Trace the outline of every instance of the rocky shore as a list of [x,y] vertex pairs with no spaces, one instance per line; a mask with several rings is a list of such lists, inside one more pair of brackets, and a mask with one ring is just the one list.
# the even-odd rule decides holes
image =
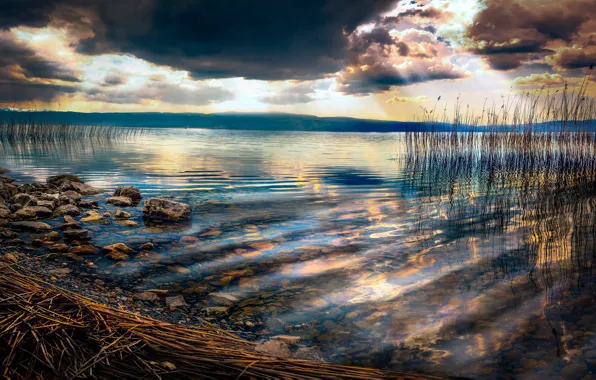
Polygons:
[[[132,247],[120,242],[103,246],[94,241],[94,229],[102,225],[116,224],[121,227],[123,232],[142,227],[139,222],[132,220],[129,211],[142,205],[142,223],[151,226],[154,222],[163,225],[189,222],[192,210],[190,205],[163,197],[144,199],[139,189],[133,186],[119,187],[108,197],[101,198],[105,192],[87,184],[78,176],[71,174],[61,174],[48,177],[45,183],[18,184],[10,175],[8,170],[0,169],[0,253],[4,261],[18,262],[46,281],[109,305],[135,312],[172,323],[201,325],[209,323],[234,332],[243,338],[259,342],[257,350],[280,357],[316,360],[324,360],[323,356],[317,348],[304,346],[299,336],[287,335],[272,336],[259,327],[259,321],[248,318],[230,317],[230,308],[239,302],[232,294],[219,292],[210,286],[197,285],[173,291],[157,286],[153,289],[130,286],[117,279],[106,278],[97,273],[97,258],[113,262],[110,267],[115,269],[132,260],[156,260],[164,256],[155,252],[157,244],[149,240]],[[172,266],[166,269],[176,272],[185,271],[185,268]],[[113,212],[106,211],[108,205]]]

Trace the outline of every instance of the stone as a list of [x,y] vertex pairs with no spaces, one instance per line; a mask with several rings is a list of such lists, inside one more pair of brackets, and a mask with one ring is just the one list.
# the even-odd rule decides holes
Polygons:
[[142,198],[140,191],[137,187],[131,186],[125,186],[123,187],[118,187],[115,191],[113,195],[115,197],[126,197],[130,199],[133,203],[138,204]]
[[153,198],[146,201],[143,210],[143,218],[149,220],[170,221],[172,222],[189,220],[191,217],[191,207],[187,204],[182,203],[162,198]]
[[1,256],[3,261],[5,261],[15,263],[19,261],[21,257],[21,254],[16,252],[8,252],[10,253],[6,253]]
[[181,266],[168,266],[167,269],[169,271],[181,274],[190,274],[191,272],[191,270],[185,267]]
[[55,201],[42,200],[38,200],[37,203],[38,206],[44,207],[50,210],[53,210],[55,207]]
[[188,294],[205,294],[209,292],[210,287],[202,285],[195,285],[191,287],[183,290],[183,293]]
[[63,218],[64,222],[67,223],[76,223],[76,221],[72,216],[68,215],[64,215]]
[[271,337],[271,340],[277,340],[281,341],[285,343],[289,346],[295,346],[299,344],[300,344],[301,339],[302,338],[298,336],[286,335],[278,335]]
[[84,229],[68,229],[63,232],[64,236],[65,239],[72,240],[86,240],[90,238],[90,234],[88,230]]
[[322,353],[318,347],[301,347],[294,353],[293,358],[297,359],[315,361],[325,361]]
[[134,298],[143,301],[147,301],[154,302],[159,300],[159,296],[156,293],[152,292],[147,291],[134,295]]
[[58,232],[54,231],[52,231],[44,236],[44,240],[49,241],[56,241],[60,240],[60,235]]
[[194,236],[182,236],[179,241],[184,244],[193,244],[199,241],[199,238]]
[[84,259],[80,256],[69,252],[63,255],[68,259],[72,261],[84,261]]
[[20,209],[15,213],[13,217],[19,220],[24,220],[41,219],[48,218],[52,216],[52,211],[46,207],[40,206],[27,206]]
[[61,215],[77,216],[81,214],[81,210],[77,207],[76,206],[71,204],[67,204],[59,207],[54,211],[54,214],[56,215],[63,216]]
[[10,217],[11,219],[16,220],[35,220],[36,218],[36,214],[34,209],[32,207],[34,206],[26,206],[18,210],[13,214]]
[[105,246],[102,248],[106,257],[112,260],[120,261],[122,260],[126,260],[129,258],[128,254],[134,251],[123,243],[117,243],[111,245]]
[[43,246],[45,242],[43,240],[39,239],[33,239],[31,243],[31,245],[35,247],[39,247]]
[[277,357],[284,358],[288,358],[291,356],[291,352],[287,345],[281,341],[275,340],[271,340],[266,342],[255,345],[255,351],[260,352]]
[[64,244],[54,244],[50,246],[49,245],[48,250],[51,252],[61,252],[59,253],[67,252],[69,249],[68,245]]
[[217,306],[215,307],[207,307],[202,309],[203,312],[208,316],[221,317],[219,318],[224,317],[228,315],[229,313],[229,308],[227,307]]
[[124,211],[120,209],[117,209],[114,216],[117,219],[128,219],[132,216],[129,213]]
[[177,295],[179,296],[167,297],[165,298],[166,306],[168,306],[170,310],[170,311],[174,311],[175,309],[179,307],[183,307],[187,306],[187,305],[182,295]]
[[71,190],[83,195],[87,196],[100,194],[102,191],[90,185],[79,182],[65,181],[60,187],[60,191],[67,191]]
[[71,190],[68,190],[61,193],[61,196],[64,196],[75,202],[77,202],[81,201],[82,197],[83,196],[79,193],[75,191]]
[[58,269],[53,269],[48,271],[49,274],[54,275],[61,276],[66,275],[72,273],[72,270],[68,268],[56,268]]
[[0,168],[0,174],[4,174],[9,172],[12,170],[4,168]]
[[9,219],[7,218],[11,215],[11,211],[6,207],[0,207],[0,219]]
[[35,232],[48,231],[52,229],[52,227],[44,222],[27,221],[21,221],[17,222],[12,222],[10,225],[12,229],[23,231],[31,231]]
[[153,250],[155,247],[154,243],[148,242],[143,244],[139,247],[142,250]]
[[15,185],[9,184],[7,184],[0,182],[0,199],[8,200],[12,198],[14,195],[18,193],[18,189]]
[[106,199],[107,203],[117,206],[126,207],[130,207],[133,205],[133,201],[129,198],[128,197],[124,197],[118,196],[120,197],[111,197]]
[[88,211],[84,213],[83,212],[82,218],[79,222],[92,222],[101,221],[104,219],[103,218],[97,211],[93,210],[92,211]]
[[226,306],[232,306],[241,300],[238,299],[238,298],[233,295],[229,293],[223,293],[218,292],[214,293],[210,293],[209,295],[211,300],[215,303],[219,305]]
[[9,184],[13,183],[16,180],[14,179],[9,177],[3,176],[0,175],[0,183]]
[[68,249],[68,252],[72,254],[81,255],[95,255],[99,253],[99,249],[92,245],[87,245],[89,244],[85,245],[81,245]]
[[587,371],[587,366],[583,363],[571,363],[561,369],[560,374],[565,379],[581,379],[583,374]]
[[19,235],[13,231],[10,230],[5,228],[0,228],[0,239],[10,239],[15,238]]
[[97,208],[98,206],[98,201],[96,200],[81,200],[79,203],[79,207],[84,208]]
[[19,193],[14,195],[11,199],[11,203],[14,204],[18,205],[22,207],[29,206],[36,206],[37,204],[37,199],[33,196],[29,194],[23,193]]
[[74,229],[80,229],[81,227],[79,223],[74,222],[72,223],[65,223],[59,226],[59,229],[63,230]]
[[127,220],[122,223],[122,224],[127,227],[138,227],[138,223],[134,221],[128,220]]
[[78,176],[70,174],[59,174],[59,175],[48,177],[46,180],[47,183],[52,185],[61,186],[64,182],[68,181],[69,182],[76,182],[83,183],[83,182]]
[[131,248],[126,245],[122,243],[117,243],[110,245],[102,247],[104,252],[120,251],[126,253],[130,253],[134,251]]
[[3,227],[8,227],[9,223],[7,219],[4,219],[0,218],[0,227],[5,228]]
[[37,197],[39,202],[39,200],[47,201],[51,201],[54,202],[55,205],[58,200],[59,200],[59,194],[55,193],[43,193]]

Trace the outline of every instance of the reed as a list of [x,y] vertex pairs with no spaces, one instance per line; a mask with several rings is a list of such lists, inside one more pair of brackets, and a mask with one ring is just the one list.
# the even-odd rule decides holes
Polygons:
[[93,142],[100,141],[105,141],[124,140],[134,138],[144,134],[145,130],[141,128],[89,125],[53,124],[30,122],[17,122],[9,120],[10,121],[0,121],[0,142],[8,144],[31,143],[51,143],[81,141]]

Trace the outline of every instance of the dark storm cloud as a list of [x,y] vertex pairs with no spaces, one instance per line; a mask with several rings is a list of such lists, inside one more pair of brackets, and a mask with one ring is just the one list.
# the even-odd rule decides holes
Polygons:
[[[347,49],[347,36],[360,24],[391,8],[395,0],[374,0],[359,2],[348,2],[340,0],[296,0],[236,1],[228,0],[191,2],[184,0],[125,0],[117,2],[92,2],[84,1],[71,4],[93,14],[93,36],[81,40],[77,46],[78,51],[87,54],[99,54],[108,52],[132,54],[147,61],[190,71],[195,78],[212,78],[241,77],[266,80],[319,78],[327,74],[336,72],[344,66]],[[63,22],[77,23],[81,18],[70,13],[55,16]]]
[[596,8],[591,0],[569,0],[565,1],[553,0],[488,0],[485,8],[475,18],[474,22],[468,29],[466,34],[470,41],[468,48],[471,52],[484,56],[492,68],[498,70],[510,70],[518,67],[529,58],[531,53],[551,53],[547,46],[554,41],[569,44],[577,38],[583,25],[596,15]]
[[55,9],[56,1],[48,0],[2,0],[0,3],[0,29],[6,29],[19,26],[44,27],[50,20],[50,14]]
[[596,48],[590,51],[579,48],[566,48],[558,51],[546,60],[554,65],[552,66],[570,70],[578,69],[590,67],[591,65],[596,64]]
[[73,87],[49,84],[33,83],[11,80],[0,78],[0,103],[17,103],[33,101],[50,102],[54,100],[60,95],[77,92],[77,89]]

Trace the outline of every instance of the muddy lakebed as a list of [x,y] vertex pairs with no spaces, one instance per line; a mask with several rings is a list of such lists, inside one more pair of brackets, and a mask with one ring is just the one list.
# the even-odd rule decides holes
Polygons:
[[[537,377],[590,378],[596,369],[596,305],[594,301],[594,197],[592,177],[552,189],[541,185],[561,182],[556,167],[524,171],[504,165],[485,166],[487,161],[473,155],[469,170],[461,170],[460,157],[409,156],[401,134],[315,133],[149,129],[144,135],[128,141],[9,145],[0,149],[0,167],[9,169],[15,184],[45,183],[48,176],[71,172],[102,192],[82,199],[97,202],[98,220],[78,223],[91,234],[87,244],[97,247],[98,253],[81,255],[80,261],[57,255],[47,265],[69,269],[55,279],[80,276],[123,290],[132,297],[112,297],[111,301],[159,317],[168,316],[174,323],[192,323],[201,317],[234,331],[248,339],[260,341],[281,335],[300,338],[299,346],[310,348],[310,356],[332,362],[472,378]],[[191,205],[191,219],[180,223],[155,223],[143,219],[143,202],[156,196]],[[136,186],[143,198],[137,206],[121,207],[105,202],[119,186]],[[30,255],[47,255],[49,244],[33,247],[32,242],[48,233],[18,232]],[[109,258],[101,248],[121,242],[132,249],[125,258]],[[59,228],[64,218],[41,219],[61,235],[55,243],[73,245]],[[119,209],[131,215],[124,218],[114,218]]]

